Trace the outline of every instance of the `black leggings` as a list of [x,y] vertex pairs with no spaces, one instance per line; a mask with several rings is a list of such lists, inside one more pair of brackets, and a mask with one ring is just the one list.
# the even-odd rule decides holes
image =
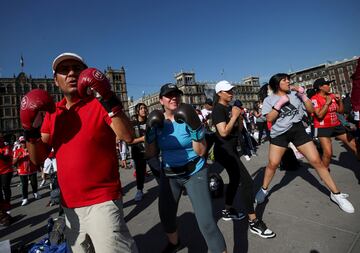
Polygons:
[[32,173],[34,174],[26,175],[19,175],[20,177],[22,188],[22,193],[23,199],[27,199],[28,197],[28,184],[29,178],[31,183],[33,193],[37,193],[38,189],[37,184],[37,173]]
[[229,176],[229,183],[226,189],[225,198],[225,204],[231,206],[232,206],[240,181],[241,183],[240,187],[241,195],[240,195],[246,210],[246,212],[250,214],[255,213],[253,203],[254,203],[253,182],[251,177],[246,168],[241,161],[235,147],[230,147],[224,148],[218,145],[215,145],[214,150],[215,159],[219,164],[225,168]]
[[0,203],[2,203],[10,205],[11,195],[11,188],[10,186],[13,173],[14,172],[8,172],[8,173],[0,175]]
[[144,186],[145,177],[146,169],[146,161],[145,159],[135,158],[134,159],[136,174],[136,179],[137,189],[139,190],[143,190]]
[[256,123],[258,130],[258,144],[261,144],[261,141],[264,129],[266,132],[266,137],[269,138],[270,138],[270,133],[268,129],[267,128],[267,123],[265,122],[256,122]]

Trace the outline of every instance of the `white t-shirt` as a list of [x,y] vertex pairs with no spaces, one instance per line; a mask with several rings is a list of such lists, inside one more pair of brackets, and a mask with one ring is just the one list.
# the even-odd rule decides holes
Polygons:
[[57,169],[56,158],[47,158],[44,162],[44,173],[46,174],[50,174],[57,171]]

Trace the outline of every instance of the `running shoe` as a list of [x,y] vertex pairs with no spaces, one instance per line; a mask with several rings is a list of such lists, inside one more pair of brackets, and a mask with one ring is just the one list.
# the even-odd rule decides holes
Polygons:
[[143,193],[142,190],[138,190],[135,196],[134,200],[138,202],[139,201],[141,201],[143,197]]
[[250,232],[254,233],[254,234],[258,235],[263,238],[273,238],[277,235],[274,232],[267,228],[266,224],[260,219],[256,218],[255,220],[251,221],[249,221],[249,226]]
[[259,191],[257,193],[255,197],[255,202],[258,204],[260,204],[264,202],[266,197],[267,197],[268,193],[269,192],[261,187]]
[[250,161],[251,160],[250,156],[246,155],[244,155],[244,157],[246,161]]
[[349,196],[348,194],[343,193],[333,194],[332,191],[330,197],[332,201],[333,201],[344,211],[348,213],[354,213],[354,211],[355,211],[353,206],[346,198],[350,197]]
[[238,212],[235,208],[232,208],[228,209],[223,209],[222,212],[222,219],[226,221],[233,220],[240,220],[244,218],[245,218],[245,214],[241,213],[243,212]]
[[36,192],[37,193],[33,193],[34,197],[34,198],[38,200],[39,199],[41,199],[41,194]]
[[21,205],[22,206],[24,206],[28,204],[28,199],[23,199]]

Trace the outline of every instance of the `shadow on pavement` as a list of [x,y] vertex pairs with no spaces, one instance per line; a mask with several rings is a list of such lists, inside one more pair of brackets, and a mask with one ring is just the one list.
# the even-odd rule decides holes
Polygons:
[[[179,238],[183,247],[187,249],[189,253],[204,253],[208,252],[207,246],[205,241],[198,227],[196,219],[194,214],[188,212],[178,216],[179,232]],[[148,253],[150,248],[152,252],[161,252],[165,247],[167,243],[166,235],[161,224],[159,223],[153,227],[145,234],[133,236],[136,242],[140,253]]]
[[[35,226],[40,223],[49,219],[50,216],[59,211],[57,209],[54,209],[42,214],[24,219],[27,216],[20,215],[13,217],[14,222],[8,227],[4,229],[0,230],[0,238],[6,235],[22,229],[28,229],[29,233],[24,234],[24,235],[11,240],[11,247],[14,251],[18,248],[26,245],[34,240],[34,238],[39,238],[44,237],[47,232],[47,226],[45,225],[31,232],[31,227]],[[30,228],[25,228],[28,227]]]

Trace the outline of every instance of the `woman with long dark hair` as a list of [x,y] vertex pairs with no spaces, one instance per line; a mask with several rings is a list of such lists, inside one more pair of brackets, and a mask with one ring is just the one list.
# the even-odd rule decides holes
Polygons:
[[242,123],[240,113],[241,115],[241,110],[237,105],[230,107],[229,105],[233,98],[233,88],[235,87],[225,80],[217,83],[215,89],[216,94],[214,99],[215,104],[213,109],[212,116],[213,123],[216,128],[216,137],[214,149],[215,160],[223,166],[229,175],[229,183],[226,190],[225,199],[225,209],[222,210],[222,216],[224,220],[238,220],[244,218],[233,206],[233,201],[240,183],[241,196],[249,219],[249,227],[251,232],[258,235],[263,238],[271,238],[275,237],[275,233],[270,230],[260,218],[257,218],[254,208],[254,204],[253,181],[247,170],[241,161],[237,149],[238,137],[241,131]]
[[273,94],[269,96],[264,100],[263,113],[272,125],[270,134],[271,138],[269,148],[269,161],[265,171],[262,188],[258,192],[256,196],[256,200],[259,204],[263,202],[268,193],[268,187],[290,142],[300,151],[314,168],[331,192],[329,197],[344,211],[350,213],[354,213],[354,208],[351,203],[347,200],[348,195],[340,192],[328,171],[328,169],[321,160],[318,152],[310,136],[306,132],[302,120],[304,113],[304,106],[309,113],[313,112],[311,100],[307,97],[302,87],[294,86],[290,87],[290,76],[284,73],[280,73],[270,77],[269,85],[273,92]]
[[134,160],[136,175],[137,192],[134,199],[136,201],[141,201],[143,197],[143,192],[146,170],[145,147],[145,133],[147,116],[148,112],[146,104],[142,103],[138,103],[135,107],[135,118],[132,122],[134,128],[135,136],[134,140],[130,143],[131,147],[131,151],[132,159]]

